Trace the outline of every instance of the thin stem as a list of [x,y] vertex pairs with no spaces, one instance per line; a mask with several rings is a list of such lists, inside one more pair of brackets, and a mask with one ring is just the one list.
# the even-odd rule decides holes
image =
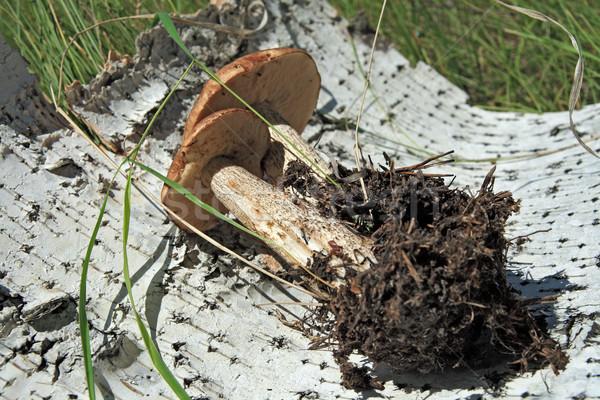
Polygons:
[[[357,167],[360,171],[363,167],[362,161],[364,160],[361,147],[360,147],[358,134],[361,116],[362,114],[367,92],[370,84],[370,78],[376,43],[380,28],[381,21],[382,21],[387,0],[384,0],[377,25],[371,49],[366,76],[366,80],[358,113],[355,132],[354,156]],[[361,187],[363,192],[364,200],[368,201],[368,196],[363,178],[360,178]]]

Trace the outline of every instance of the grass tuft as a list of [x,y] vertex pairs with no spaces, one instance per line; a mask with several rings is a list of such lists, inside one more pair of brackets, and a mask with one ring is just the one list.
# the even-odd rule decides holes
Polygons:
[[[382,36],[392,41],[396,48],[413,63],[423,61],[433,66],[453,83],[467,91],[472,103],[488,109],[539,112],[567,110],[572,77],[572,67],[577,61],[577,55],[565,36],[556,28],[503,8],[488,0],[429,0],[424,2],[410,1],[389,1],[382,23]],[[30,64],[30,71],[38,75],[42,91],[51,98],[50,86],[57,88],[60,57],[66,45],[74,34],[97,22],[127,15],[137,15],[164,11],[190,13],[206,5],[208,0],[186,2],[179,0],[110,0],[83,2],[72,0],[19,0],[0,3],[0,31],[10,45],[19,49]],[[586,74],[579,106],[600,102],[600,13],[596,12],[594,2],[587,0],[566,3],[562,0],[549,0],[545,2],[514,0],[511,4],[535,9],[561,22],[578,37],[586,60]],[[77,80],[85,83],[100,70],[110,50],[119,55],[134,53],[135,36],[153,22],[137,20],[129,23],[106,25],[84,35],[75,50],[69,53],[65,71],[65,84]],[[363,12],[373,28],[377,24],[382,0],[329,0],[343,15],[351,20]]]
[[[182,13],[191,13],[207,4],[208,0],[185,1],[175,0],[109,0],[84,2],[73,0],[17,0],[0,2],[0,32],[11,47],[19,50],[30,65],[29,70],[38,76],[40,88],[48,97],[52,97],[50,87],[56,91],[59,81],[59,72],[62,53],[73,36],[88,27],[102,21],[124,16],[132,16],[163,11]],[[126,23],[104,25],[81,36],[72,50],[68,52],[64,68],[64,83],[69,84],[76,80],[86,83],[101,70],[110,50],[117,55],[131,54],[135,53],[135,39],[138,34],[152,25],[152,20],[134,20]]]
[[[495,4],[488,0],[430,0],[426,1],[395,1],[388,4],[382,25],[382,35],[393,42],[394,46],[414,64],[419,61],[426,62],[470,95],[470,103],[492,110],[534,112],[563,111],[569,108],[569,93],[572,83],[573,67],[577,62],[577,54],[566,36],[556,27],[536,21]],[[580,42],[586,62],[586,74],[578,106],[600,102],[600,14],[594,1],[585,0],[565,3],[561,0],[550,0],[543,2],[512,0],[510,4],[535,9],[562,23]],[[329,0],[346,18],[353,19],[363,12],[371,27],[375,27],[381,6],[381,0]]]

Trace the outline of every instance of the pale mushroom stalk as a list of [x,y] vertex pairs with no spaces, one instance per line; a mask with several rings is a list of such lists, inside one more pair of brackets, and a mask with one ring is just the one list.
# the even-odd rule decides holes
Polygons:
[[329,283],[339,287],[347,266],[360,272],[369,268],[375,259],[372,253],[373,243],[368,238],[356,235],[337,220],[321,216],[313,206],[303,201],[293,201],[282,191],[253,175],[244,169],[235,165],[227,158],[219,157],[211,160],[205,168],[202,179],[205,184],[209,185],[220,202],[246,227],[256,233],[276,243],[270,246],[273,250],[291,265],[296,267],[300,265],[309,266],[315,253],[332,256],[329,265],[338,277]]
[[[280,178],[291,160],[298,159],[310,165],[314,172],[320,176],[324,173],[331,175],[333,170],[300,135],[312,115],[317,103],[321,80],[314,60],[304,51],[291,48],[280,48],[261,51],[244,56],[221,68],[216,74],[219,80],[275,126],[280,133],[289,140],[283,139],[275,130],[270,129],[274,147],[265,158],[265,173],[274,184]],[[212,78],[206,83],[190,113],[184,130],[183,143],[202,119],[216,111],[231,108],[246,108],[239,100]],[[303,158],[294,147],[301,151],[317,168]]]
[[[337,220],[321,216],[316,208],[304,201],[298,199],[294,200],[287,194],[262,180],[261,161],[269,148],[270,139],[267,127],[261,120],[249,111],[237,109],[228,109],[213,113],[198,123],[195,129],[180,149],[173,162],[167,176],[185,187],[204,202],[223,212],[229,211],[249,229],[270,241],[269,246],[293,267],[307,267],[311,265],[315,252],[330,257],[329,264],[333,276],[328,282],[335,286],[342,285],[347,267],[361,272],[376,262],[372,252],[373,244],[370,239],[359,236]],[[219,221],[215,216],[202,210],[176,191],[165,185],[162,195],[162,202],[191,224],[201,230],[209,230]]]

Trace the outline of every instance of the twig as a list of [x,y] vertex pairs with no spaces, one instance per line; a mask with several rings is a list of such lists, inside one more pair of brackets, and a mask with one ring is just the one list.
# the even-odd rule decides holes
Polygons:
[[453,150],[439,155],[433,156],[417,164],[411,165],[413,166],[400,167],[392,170],[393,172],[410,171],[417,169],[423,169],[435,166],[450,163],[455,161],[453,160],[446,160],[436,163],[428,165],[427,164],[435,160],[453,153]]
[[508,242],[513,242],[513,241],[529,237],[530,236],[540,233],[546,233],[551,231],[553,229],[549,228],[548,229],[538,230],[535,231],[524,235],[521,235],[508,239]]

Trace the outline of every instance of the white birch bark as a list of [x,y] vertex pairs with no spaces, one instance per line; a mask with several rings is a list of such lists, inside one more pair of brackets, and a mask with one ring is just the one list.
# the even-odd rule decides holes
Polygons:
[[[529,114],[489,112],[466,104],[467,96],[424,63],[413,67],[396,51],[385,47],[376,51],[372,85],[378,99],[368,95],[362,127],[372,133],[362,135],[363,151],[381,163],[384,150],[401,165],[421,161],[399,146],[410,138],[433,153],[454,149],[460,158],[517,157],[497,163],[496,190],[509,190],[523,200],[521,214],[510,218],[509,237],[543,230],[510,254],[511,279],[527,297],[560,294],[556,304],[542,308],[552,336],[565,347],[571,361],[558,377],[546,369],[514,377],[493,390],[487,377],[497,369],[455,372],[422,376],[376,371],[385,384],[382,397],[398,399],[421,397],[451,399],[482,395],[520,398],[524,393],[541,398],[593,397],[600,395],[599,314],[599,163],[578,146],[569,131],[567,113]],[[40,107],[17,99],[4,106],[0,138],[0,397],[9,399],[87,397],[76,318],[80,266],[108,182],[114,171],[84,139],[66,130],[54,130],[29,118]],[[179,233],[160,211],[134,190],[129,256],[137,308],[150,326],[161,354],[191,395],[231,399],[364,398],[365,394],[344,389],[330,351],[309,351],[309,338],[277,321],[273,306],[259,306],[274,301],[293,301],[279,286],[232,260],[198,238]],[[123,285],[121,232],[123,180],[119,179],[109,198],[107,213],[93,255],[88,281],[88,311],[99,398],[110,399],[175,398],[153,367],[142,345]],[[322,78],[320,109],[339,118],[355,119],[363,84],[357,62],[365,66],[370,46],[361,37],[354,38],[360,60],[355,60],[344,23],[324,1],[269,1],[270,22],[262,36],[248,40],[245,52],[284,45],[304,48],[316,59]],[[133,66],[117,65],[93,85],[99,95],[84,90],[80,111],[114,144],[130,148],[188,61],[158,29],[140,39],[142,54]],[[180,139],[184,118],[205,77],[196,71],[176,94],[139,156],[141,161],[165,173]],[[325,118],[315,117],[304,133],[308,139],[322,133],[321,149],[351,163],[352,135]],[[457,173],[456,184],[477,188],[492,164],[466,162],[445,166],[437,171]],[[211,234],[250,259],[261,251],[253,241],[224,225]],[[600,105],[589,105],[574,115],[585,140],[600,132]],[[225,60],[188,27],[181,34],[200,58]],[[202,33],[235,54],[241,42],[202,29]],[[158,196],[161,184],[137,171],[135,175]],[[303,306],[284,306],[288,320],[303,315]],[[543,157],[526,157],[533,152],[551,152]],[[381,106],[394,116],[390,124]],[[295,299],[308,300],[292,290]],[[22,125],[15,124],[20,109]]]

